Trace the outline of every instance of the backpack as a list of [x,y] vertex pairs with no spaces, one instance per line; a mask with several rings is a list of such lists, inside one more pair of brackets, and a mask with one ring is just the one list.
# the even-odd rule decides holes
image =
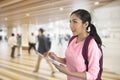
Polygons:
[[[86,71],[88,71],[88,65],[89,63],[88,58],[87,54],[88,56],[88,47],[91,40],[91,39],[95,39],[93,37],[89,35],[86,39],[83,46],[82,51],[83,59],[84,57],[86,67]],[[99,61],[99,66],[100,68],[97,79],[95,80],[103,80],[101,78],[103,70],[103,55],[102,51],[101,46],[98,45],[98,46],[101,51],[102,55]],[[78,36],[73,36],[69,41],[68,46],[72,40],[76,37]]]

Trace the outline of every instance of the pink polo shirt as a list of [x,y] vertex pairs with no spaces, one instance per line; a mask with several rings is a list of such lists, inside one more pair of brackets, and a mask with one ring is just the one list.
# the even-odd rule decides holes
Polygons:
[[[101,56],[101,52],[97,45],[97,44],[94,39],[91,40],[88,47],[88,59],[89,63],[88,67],[88,71],[87,73],[86,70],[86,66],[84,62],[84,59],[82,55],[82,49],[84,42],[85,41],[83,41],[76,43],[77,38],[76,38],[72,40],[67,49],[66,52],[65,57],[66,55],[66,64],[68,69],[73,72],[86,72],[86,77],[87,77],[87,80],[94,80],[96,79],[100,68],[99,67],[99,60]],[[69,76],[67,76],[67,80],[83,80],[80,78]]]

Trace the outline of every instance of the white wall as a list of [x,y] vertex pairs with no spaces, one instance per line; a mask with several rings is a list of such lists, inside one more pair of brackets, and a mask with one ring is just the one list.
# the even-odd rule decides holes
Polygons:
[[[103,42],[103,43],[105,46],[104,48],[103,46],[104,54],[104,68],[110,69],[109,70],[120,74],[120,58],[119,60],[120,56],[120,0],[119,0],[115,2],[113,2],[107,5],[100,8],[96,9],[92,12],[93,16],[93,20],[95,23],[98,29],[100,35],[101,35]],[[103,37],[105,36],[108,36],[108,38]]]

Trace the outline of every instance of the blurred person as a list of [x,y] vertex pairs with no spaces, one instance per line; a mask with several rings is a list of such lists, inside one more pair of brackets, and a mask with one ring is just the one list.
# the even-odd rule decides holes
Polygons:
[[0,34],[0,41],[2,41],[2,36]]
[[11,58],[15,58],[14,57],[15,50],[17,46],[17,40],[14,34],[12,33],[10,38],[9,36],[8,43],[10,45],[11,49]]
[[20,34],[17,34],[17,45],[18,51],[18,55],[19,57],[21,53],[20,48],[21,50],[22,39]]
[[51,43],[52,45],[51,39],[49,33],[47,36],[47,39],[49,50],[51,49]]
[[36,40],[37,41],[35,36],[34,33],[30,33],[32,34],[29,36],[29,47],[28,52],[30,55],[30,50],[33,48],[36,52],[36,46],[35,48],[36,44]]
[[63,35],[59,34],[59,37],[58,46],[59,44],[62,45],[62,36]]
[[8,41],[8,37],[6,35],[5,37],[5,41]]
[[[43,34],[44,30],[41,28],[39,29],[38,40],[38,50],[36,50],[40,53],[39,54],[45,55],[43,56],[47,57],[47,54],[49,50],[49,46],[47,40],[47,39]],[[38,72],[41,60],[42,60],[42,57],[40,56],[38,56],[37,64],[36,64],[34,72]],[[48,61],[47,62],[49,65],[52,71],[52,75],[55,73],[53,65]]]
[[[53,59],[62,63],[66,64],[66,66],[61,65],[61,66],[56,65],[54,64],[57,69],[61,72],[62,72],[67,75],[67,80],[101,80],[102,70],[102,61],[103,57],[101,48],[102,44],[102,42],[98,34],[97,33],[95,26],[91,23],[91,17],[89,12],[83,9],[79,9],[73,12],[72,13],[70,17],[70,28],[72,32],[74,37],[71,38],[71,41],[70,41],[65,53],[65,58],[61,58],[57,56],[54,52],[49,52],[49,56]],[[88,43],[84,42],[89,39],[90,40],[89,43],[88,48],[87,53],[82,53],[86,51],[85,50],[84,48],[86,47],[84,43],[88,44]],[[86,54],[87,58],[87,62],[86,59],[84,57]],[[90,29],[88,32],[88,28],[90,28]]]

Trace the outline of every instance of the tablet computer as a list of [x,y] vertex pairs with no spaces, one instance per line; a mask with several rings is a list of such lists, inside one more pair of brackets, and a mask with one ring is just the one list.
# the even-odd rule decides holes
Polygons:
[[49,57],[45,57],[45,56],[38,52],[37,53],[38,55],[45,59],[58,66],[62,65],[65,66],[66,66],[66,65],[55,60]]

